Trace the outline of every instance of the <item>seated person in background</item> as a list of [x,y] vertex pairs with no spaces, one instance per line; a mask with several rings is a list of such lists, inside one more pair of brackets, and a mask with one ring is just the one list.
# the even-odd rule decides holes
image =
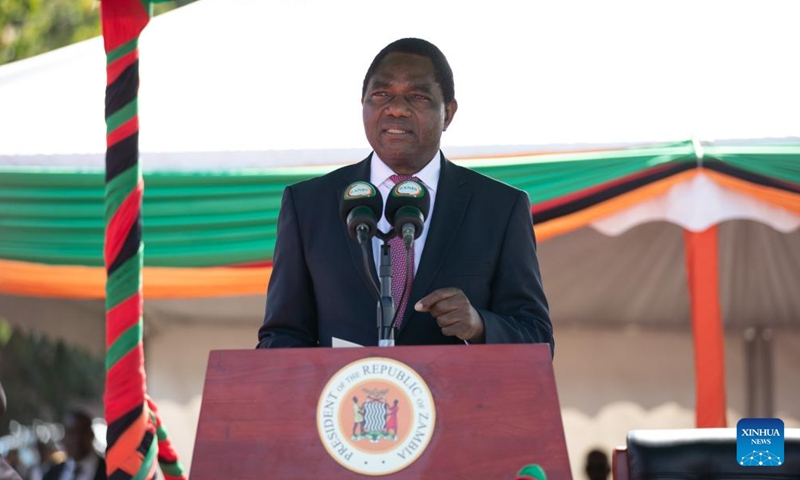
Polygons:
[[91,416],[81,410],[73,410],[68,413],[65,422],[65,435],[63,440],[68,456],[67,461],[50,469],[44,476],[44,480],[107,480],[105,461],[95,453],[93,446],[94,436]]
[[585,469],[588,480],[606,480],[610,472],[610,468],[608,456],[601,450],[596,449],[589,452],[587,456]]
[[34,465],[28,472],[26,480],[43,480],[45,474],[56,465],[63,464],[66,460],[66,453],[62,451],[56,443],[51,440],[46,442],[41,441],[37,442],[37,447],[40,459],[38,464]]
[[[18,473],[0,456],[0,480],[22,480]],[[6,407],[6,397],[3,389],[0,383],[0,418],[2,417],[5,411]]]

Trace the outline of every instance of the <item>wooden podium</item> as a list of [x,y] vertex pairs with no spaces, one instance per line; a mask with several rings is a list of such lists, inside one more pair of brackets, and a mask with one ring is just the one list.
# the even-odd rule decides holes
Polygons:
[[210,355],[191,470],[191,480],[222,479],[313,479],[370,478],[341,466],[326,449],[317,426],[319,401],[333,376],[345,366],[362,359],[377,357],[399,361],[411,368],[428,384],[435,407],[435,424],[427,446],[415,462],[385,478],[513,479],[520,467],[535,463],[543,468],[549,480],[567,480],[571,477],[549,345],[522,345],[414,346],[388,348],[339,348],[213,351]]

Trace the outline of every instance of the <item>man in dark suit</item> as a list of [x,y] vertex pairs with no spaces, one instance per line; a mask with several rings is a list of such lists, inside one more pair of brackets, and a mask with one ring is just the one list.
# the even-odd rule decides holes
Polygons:
[[65,432],[63,441],[68,457],[67,461],[52,467],[44,476],[43,480],[103,480],[107,478],[105,461],[95,453],[93,446],[94,436],[91,416],[80,410],[72,410],[67,415],[65,422]]
[[[395,338],[396,344],[501,343],[548,343],[553,346],[552,328],[539,270],[528,196],[519,190],[449,162],[440,151],[440,139],[457,112],[452,71],[440,49],[421,39],[401,39],[385,47],[375,58],[365,77],[362,92],[363,118],[366,136],[374,152],[361,162],[286,188],[283,197],[264,322],[259,331],[259,348],[330,346],[335,338],[363,345],[378,344],[376,297],[372,285],[377,279],[375,262],[367,262],[371,272],[366,274],[359,245],[350,237],[338,211],[346,186],[357,181],[371,181],[385,198],[400,176],[412,176],[426,186],[432,201],[431,212],[425,220],[423,234],[414,242],[412,275],[399,281],[408,285],[407,299],[394,298],[399,313]],[[392,266],[396,273],[406,271],[404,260]],[[377,256],[378,240],[373,239],[373,254]],[[386,230],[389,224],[383,218],[379,226]]]

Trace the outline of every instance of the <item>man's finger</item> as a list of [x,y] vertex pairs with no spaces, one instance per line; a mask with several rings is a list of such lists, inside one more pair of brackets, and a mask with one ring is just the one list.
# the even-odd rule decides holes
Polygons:
[[447,327],[442,328],[442,333],[446,336],[456,336],[462,339],[467,336],[467,332],[469,331],[469,327],[462,323],[457,323]]
[[443,315],[465,309],[469,308],[469,303],[464,295],[455,295],[443,299],[429,306],[428,311],[433,317],[437,318]]
[[459,312],[455,311],[446,314],[435,317],[438,326],[443,329],[454,325],[460,322],[463,322],[463,314]]
[[432,306],[442,300],[453,296],[461,292],[459,289],[452,287],[437,289],[421,299],[415,304],[414,309],[419,312],[428,312]]

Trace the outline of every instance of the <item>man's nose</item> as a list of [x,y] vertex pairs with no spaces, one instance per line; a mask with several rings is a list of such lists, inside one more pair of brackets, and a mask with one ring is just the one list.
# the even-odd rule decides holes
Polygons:
[[407,100],[404,96],[400,95],[395,95],[391,100],[387,106],[386,110],[386,114],[389,115],[401,117],[405,117],[410,116],[410,106]]

